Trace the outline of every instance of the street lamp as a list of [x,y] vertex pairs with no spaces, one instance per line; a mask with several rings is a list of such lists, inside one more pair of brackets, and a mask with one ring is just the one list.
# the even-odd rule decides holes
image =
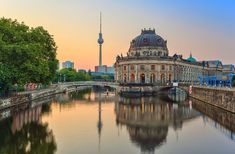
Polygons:
[[203,67],[202,78],[203,82],[202,80],[202,85],[204,85],[204,73],[205,61],[202,62]]
[[66,80],[66,76],[67,75],[63,74],[63,82],[67,81]]
[[173,57],[174,65],[174,82],[176,82],[176,62],[175,64],[176,60],[176,57]]

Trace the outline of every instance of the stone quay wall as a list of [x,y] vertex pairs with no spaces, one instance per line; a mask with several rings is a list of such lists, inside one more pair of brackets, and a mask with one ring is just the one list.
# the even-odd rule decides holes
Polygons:
[[229,130],[235,133],[235,114],[219,108],[214,106],[207,103],[204,103],[198,100],[194,99],[192,99],[193,103],[193,107],[197,110],[204,114],[215,121]]
[[0,97],[0,110],[1,110],[15,106],[20,105],[24,103],[29,103],[32,101],[39,100],[44,98],[48,98],[48,97],[56,94],[68,92],[75,91],[79,91],[85,89],[93,87],[91,86],[69,86],[59,85],[46,89],[40,90],[27,92],[23,92],[16,95],[12,97],[5,99],[1,99]]
[[192,90],[190,94],[189,92],[190,97],[207,103],[223,109],[230,112],[235,113],[235,89],[221,88],[217,88],[199,87],[192,87]]

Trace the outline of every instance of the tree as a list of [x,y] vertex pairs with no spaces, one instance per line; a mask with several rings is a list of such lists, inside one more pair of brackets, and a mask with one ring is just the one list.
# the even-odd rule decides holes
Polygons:
[[64,77],[66,82],[78,81],[77,80],[77,74],[76,70],[69,68],[65,68],[61,70],[60,71],[60,75],[61,81],[64,81]]
[[30,28],[23,23],[19,23],[18,21],[9,19],[1,18],[0,21],[0,81],[1,89],[7,92],[12,85],[23,85],[27,83],[36,83],[47,84],[55,77],[58,61],[56,58],[56,50],[57,48],[53,38],[43,27]]
[[89,74],[82,72],[76,72],[76,70],[75,69],[67,68],[63,68],[65,69],[60,70],[61,81],[64,81],[64,77],[65,77],[65,81],[67,82],[78,81],[87,81],[91,80],[91,76]]
[[82,72],[78,72],[78,81],[87,81],[91,80],[91,76],[89,74]]

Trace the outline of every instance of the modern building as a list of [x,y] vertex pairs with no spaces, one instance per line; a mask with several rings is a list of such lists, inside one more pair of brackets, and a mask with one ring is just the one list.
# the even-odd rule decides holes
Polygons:
[[132,84],[135,83],[148,84],[167,83],[171,83],[175,81],[179,83],[194,84],[199,82],[198,78],[203,75],[216,76],[222,75],[225,73],[234,73],[234,69],[230,65],[229,69],[223,69],[222,61],[208,61],[198,62],[190,53],[190,57],[188,59],[184,59],[182,55],[178,55],[176,54],[172,56],[169,55],[169,51],[167,47],[167,41],[160,36],[156,34],[155,30],[147,29],[142,30],[140,35],[136,37],[131,41],[129,50],[126,56],[117,56],[115,66],[115,79],[120,83],[128,83]]
[[114,74],[115,72],[115,70],[114,66],[107,67],[109,66],[106,65],[102,65],[104,66],[95,66],[95,72],[105,73],[110,74]]
[[113,66],[107,67],[107,69],[106,73],[113,74],[115,74],[115,70],[114,65]]
[[101,65],[103,66],[95,66],[95,72],[106,73],[107,71],[107,66],[105,65]]
[[74,62],[68,61],[66,61],[62,63],[62,67],[63,69],[66,68],[70,68],[74,69]]

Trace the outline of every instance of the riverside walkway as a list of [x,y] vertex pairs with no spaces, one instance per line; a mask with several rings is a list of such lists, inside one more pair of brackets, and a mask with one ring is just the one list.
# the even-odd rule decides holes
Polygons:
[[114,82],[110,82],[90,81],[80,81],[78,82],[67,82],[63,83],[53,84],[49,87],[45,89],[36,90],[30,91],[26,91],[17,93],[13,96],[8,98],[1,99],[0,97],[0,110],[8,108],[15,106],[35,100],[44,98],[49,97],[53,95],[65,92],[76,91],[77,91],[93,87],[94,86],[108,87],[117,88],[118,84],[118,83]]

